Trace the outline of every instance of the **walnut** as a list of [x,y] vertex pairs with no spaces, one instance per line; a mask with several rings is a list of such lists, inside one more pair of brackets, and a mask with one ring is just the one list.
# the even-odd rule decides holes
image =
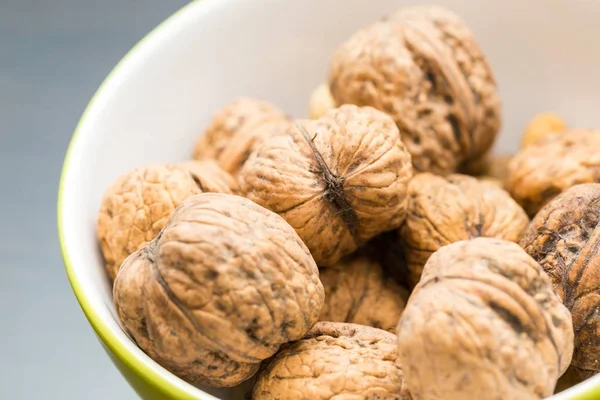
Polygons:
[[528,225],[529,219],[523,210],[510,196],[507,192],[492,183],[479,181],[466,175],[452,174],[445,177],[437,176],[430,173],[419,173],[409,183],[408,215],[404,224],[399,231],[400,238],[405,250],[408,264],[410,285],[414,286],[419,281],[424,264],[433,253],[443,246],[459,241],[477,237],[493,237],[518,242]]
[[215,113],[211,122],[204,134],[198,141],[194,150],[194,158],[198,160],[209,159],[215,159],[223,170],[233,175],[237,174],[252,152],[268,137],[286,132],[290,127],[291,119],[274,105],[268,102],[250,98],[242,97],[231,102]]
[[571,311],[575,333],[575,350],[573,358],[573,366],[577,368],[583,377],[588,377],[600,371],[600,316],[597,311],[600,306],[600,259],[597,254],[600,243],[600,183],[575,185],[561,194],[541,209],[532,221],[521,242],[522,247],[541,265],[551,278],[556,292],[567,308]]
[[371,327],[352,324],[325,322],[318,322],[302,340],[286,345],[260,370],[253,392],[253,400],[307,399],[316,400],[341,399],[406,399],[410,399],[402,391],[402,370],[396,363],[396,336],[391,333]]
[[520,203],[530,216],[534,216],[540,209],[544,205],[563,191],[577,184],[585,183],[600,182],[600,131],[596,130],[579,129],[566,132],[568,133],[550,135],[533,145],[519,151],[510,162],[507,180],[505,186],[515,200]]
[[570,314],[553,291],[549,278],[540,267],[518,244],[494,238],[477,238],[451,244],[440,249],[432,255],[425,266],[422,279],[413,291],[398,326],[399,361],[404,371],[406,385],[414,397],[420,399],[488,399],[491,393],[498,399],[539,399],[552,394],[558,378],[570,364],[573,347],[573,332]]
[[333,99],[328,87],[329,86],[325,83],[318,86],[311,94],[309,101],[309,119],[317,119],[324,115],[328,111],[336,107],[335,101]]
[[189,171],[202,192],[208,192],[232,194],[239,194],[239,186],[236,180],[229,174],[220,168],[214,160],[204,160],[202,161],[189,161],[178,164]]
[[97,234],[105,261],[108,274],[111,281],[115,278],[121,264],[125,258],[154,238],[164,226],[167,220],[176,207],[186,198],[202,192],[197,183],[186,169],[170,164],[150,164],[138,167],[118,177],[114,183],[106,190],[97,220]]
[[166,226],[157,237],[125,261],[114,284],[114,302],[121,323],[143,351],[163,366],[190,383],[214,386],[233,386],[247,379],[255,373],[261,361],[273,355],[283,343],[301,338],[317,320],[323,301],[323,287],[319,280],[317,267],[308,250],[294,231],[282,218],[242,197],[224,194],[204,193],[189,198],[174,212]]
[[526,148],[536,143],[543,138],[550,135],[558,133],[562,133],[567,130],[567,126],[564,120],[557,115],[546,112],[535,115],[527,125],[522,135],[521,142],[521,148]]
[[389,116],[370,107],[357,107],[353,105],[344,105],[330,111],[318,120],[300,121],[287,134],[270,138],[252,155],[240,173],[239,178],[241,189],[249,199],[281,215],[298,233],[307,245],[319,266],[330,266],[381,232],[399,227],[406,215],[406,185],[412,174],[410,156],[401,142],[397,127]]
[[403,9],[358,31],[337,49],[332,58],[329,74],[330,91],[337,104],[369,105],[390,114],[397,124],[417,171],[445,174],[455,171],[461,163],[480,157],[492,147],[501,125],[501,108],[494,77],[486,59],[467,26],[457,15],[440,7],[422,6]]
[[464,164],[460,169],[461,173],[466,174],[480,178],[491,178],[495,179],[499,182],[503,183],[508,174],[508,165],[513,155],[501,154],[494,154],[486,153],[484,156],[467,164]]
[[385,330],[394,330],[408,298],[408,291],[391,279],[386,277],[381,266],[375,261],[363,256],[356,256],[341,261],[333,267],[320,269],[320,279],[325,289],[325,302],[319,317],[321,321],[344,322],[366,325]]

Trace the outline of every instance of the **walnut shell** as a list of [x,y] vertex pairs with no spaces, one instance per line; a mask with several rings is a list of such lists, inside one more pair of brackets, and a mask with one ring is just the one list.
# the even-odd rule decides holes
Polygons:
[[506,178],[508,174],[508,165],[513,155],[501,154],[494,154],[486,153],[484,156],[465,165],[461,166],[461,173],[466,174],[480,178],[493,178],[502,183]]
[[443,246],[459,241],[477,237],[494,237],[514,242],[518,242],[528,225],[529,219],[523,210],[510,196],[507,192],[492,183],[479,181],[473,177],[457,174],[453,174],[443,177],[427,173],[415,174],[409,184],[408,215],[404,224],[398,232],[407,257],[410,286],[416,285],[420,279],[423,267],[430,256]]
[[204,134],[197,142],[194,151],[194,158],[198,160],[209,159],[215,159],[223,170],[233,175],[237,174],[250,155],[266,138],[283,133],[289,128],[292,119],[271,103],[251,98],[242,97],[234,100],[226,105],[215,114]]
[[570,364],[573,347],[573,332],[570,314],[553,291],[549,278],[535,261],[515,243],[493,238],[477,238],[445,246],[431,256],[423,271],[423,277],[412,293],[398,326],[399,361],[403,368],[406,385],[416,399],[489,399],[491,392],[496,399],[539,399],[552,394],[558,378]]
[[527,125],[522,135],[521,142],[521,148],[526,148],[536,143],[546,136],[564,132],[567,130],[567,126],[564,120],[559,116],[555,114],[547,112],[536,114]]
[[298,122],[287,134],[269,138],[250,158],[240,173],[239,180],[242,191],[251,200],[281,215],[298,233],[308,247],[319,266],[330,266],[379,233],[400,226],[406,215],[406,185],[412,174],[410,156],[402,143],[396,126],[389,116],[370,107],[357,107],[353,105],[345,105],[330,111],[318,120]]
[[521,241],[522,246],[544,269],[552,280],[555,291],[572,314],[575,336],[575,350],[573,358],[573,366],[583,372],[583,376],[587,377],[600,371],[600,316],[597,311],[600,306],[600,260],[597,254],[600,243],[600,184],[593,183],[577,185],[567,190],[550,202],[535,216]]
[[231,175],[220,168],[216,161],[212,160],[205,160],[201,161],[189,161],[177,164],[189,171],[202,192],[207,192],[231,194],[240,194],[239,186],[236,180]]
[[159,236],[124,262],[115,282],[113,291],[116,310],[123,326],[143,351],[166,368],[191,383],[213,386],[233,386],[252,376],[261,361],[273,355],[283,343],[301,338],[318,319],[324,296],[316,265],[308,250],[294,231],[282,218],[242,197],[224,194],[206,193],[190,197],[176,210]]
[[378,263],[363,256],[358,256],[342,260],[334,267],[320,269],[320,279],[323,284],[325,292],[325,301],[319,319],[321,321],[344,322],[370,326],[385,330],[394,330],[408,298],[408,291],[393,280],[385,276],[382,267]]
[[519,151],[510,162],[507,180],[505,186],[515,200],[520,203],[530,216],[535,215],[543,206],[561,192],[577,184],[585,183],[600,182],[600,130],[579,129],[548,136],[535,144]]
[[312,91],[309,101],[309,119],[317,119],[321,117],[326,113],[337,106],[330,92],[328,84],[324,83]]
[[358,31],[337,49],[332,59],[329,74],[330,91],[337,104],[369,105],[390,114],[397,124],[417,171],[444,174],[452,172],[462,163],[479,157],[492,147],[501,125],[500,103],[494,77],[486,59],[465,23],[455,14],[440,7],[420,6],[403,9]]
[[260,370],[253,392],[253,400],[294,400],[306,399],[317,400],[340,399],[409,399],[402,395],[402,370],[396,363],[396,335],[385,331],[360,325],[328,322],[318,322],[303,339],[285,346]]
[[150,164],[138,167],[120,176],[116,180],[105,192],[97,220],[97,234],[105,261],[108,274],[111,281],[115,278],[120,267],[125,258],[154,238],[164,226],[172,212],[185,198],[202,192],[197,183],[186,169],[172,164]]

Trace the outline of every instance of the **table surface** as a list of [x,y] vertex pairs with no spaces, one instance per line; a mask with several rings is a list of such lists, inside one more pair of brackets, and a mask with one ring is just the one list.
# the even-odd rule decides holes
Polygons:
[[0,184],[0,219],[3,227],[0,243],[2,276],[0,282],[0,399],[136,399],[136,395],[112,365],[87,322],[73,295],[63,268],[56,231],[56,199],[61,166],[69,140],[81,114],[98,86],[123,55],[150,30],[188,1],[180,0],[0,0]]

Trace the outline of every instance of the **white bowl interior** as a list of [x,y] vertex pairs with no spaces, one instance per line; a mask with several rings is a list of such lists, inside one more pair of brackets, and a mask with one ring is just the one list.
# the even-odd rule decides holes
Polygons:
[[[104,190],[120,174],[138,165],[156,161],[179,161],[190,157],[193,145],[217,109],[237,96],[253,96],[271,101],[298,118],[306,116],[307,100],[311,90],[325,79],[330,53],[359,27],[399,7],[430,3],[426,1],[362,0],[203,0],[192,4],[172,18],[133,52],[110,78],[86,113],[71,151],[70,165],[63,182],[63,212],[64,242],[78,280],[99,316],[132,352],[167,379],[199,398],[209,398],[164,370],[141,352],[120,329],[113,310],[110,287],[106,279],[95,235],[96,217]],[[437,0],[437,4],[448,7],[463,17],[474,32],[490,61],[498,81],[503,102],[504,126],[496,147],[499,151],[515,151],[523,125],[536,111],[551,110],[565,116],[572,126],[600,128],[600,114],[595,112],[595,100],[600,90],[597,68],[600,63],[600,49],[595,43],[600,32],[596,17],[600,11],[600,3],[574,0],[478,0]],[[565,398],[600,382],[598,377],[555,398]],[[221,398],[234,398],[228,391],[210,391]]]

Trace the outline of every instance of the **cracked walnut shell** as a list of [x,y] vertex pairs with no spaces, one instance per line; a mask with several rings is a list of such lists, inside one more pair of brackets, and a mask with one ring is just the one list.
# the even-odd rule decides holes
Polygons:
[[323,303],[323,288],[318,276],[318,269],[308,250],[294,231],[281,217],[239,196],[210,193],[191,196],[176,210],[158,237],[126,260],[114,284],[114,302],[121,323],[143,351],[164,367],[191,383],[213,386],[235,386],[255,374],[261,361],[273,355],[283,343],[300,339],[316,322]]
[[345,105],[330,111],[318,120],[298,122],[287,134],[269,138],[250,158],[239,175],[240,186],[246,197],[282,216],[298,233],[308,247],[319,266],[331,266],[379,233],[396,228],[402,223],[406,215],[406,185],[412,174],[410,156],[401,142],[397,127],[389,116],[370,107],[359,107],[352,105]]
[[575,336],[575,350],[572,363],[582,377],[586,378],[600,371],[600,316],[598,312],[600,305],[600,258],[597,253],[600,246],[600,184],[592,183],[573,186],[548,203],[533,219],[521,242],[522,247],[540,264],[552,279],[555,291],[572,314]]
[[528,225],[529,220],[525,212],[510,196],[507,192],[493,183],[478,180],[467,175],[453,174],[443,177],[429,173],[415,174],[408,187],[408,214],[404,224],[399,231],[400,240],[404,248],[409,270],[409,279],[411,286],[416,285],[420,279],[423,267],[430,256],[441,247],[456,242],[477,237],[493,237],[514,242],[518,242]]
[[398,325],[399,362],[402,366],[407,387],[416,399],[436,400],[488,399],[491,393],[497,399],[539,399],[552,394],[558,379],[570,365],[573,348],[573,331],[570,314],[554,292],[549,278],[535,261],[518,244],[494,238],[478,238],[445,246],[432,255],[425,266],[422,279],[413,292]]
[[253,400],[298,400],[359,399],[406,400],[410,399],[402,389],[402,369],[397,365],[396,336],[392,333],[366,326],[351,324],[327,322],[318,322],[306,335],[303,339],[285,346],[260,370],[253,392]]
[[577,129],[548,136],[534,144],[518,152],[509,163],[509,171],[505,186],[515,200],[520,203],[529,215],[533,216],[547,203],[563,191],[577,184],[600,182],[600,130]]
[[439,7],[421,6],[403,9],[358,31],[337,49],[332,58],[329,74],[330,91],[337,104],[351,104],[372,106],[391,115],[397,124],[416,170],[420,172],[432,172],[443,175],[455,171],[460,164],[480,157],[492,147],[501,125],[500,103],[494,77],[486,59],[465,23],[454,13]]
[[234,100],[215,113],[209,125],[201,138],[197,141],[194,151],[194,159],[200,160],[209,159],[215,159],[221,168],[233,175],[237,174],[252,152],[267,138],[285,132],[291,124],[291,119],[274,105],[268,102],[250,98],[243,97]]
[[319,317],[320,321],[344,322],[370,326],[385,330],[394,330],[408,298],[408,291],[393,280],[385,276],[382,267],[375,261],[363,256],[357,256],[348,259],[344,259],[334,266],[320,270],[320,279],[323,284],[325,292],[325,301]]

